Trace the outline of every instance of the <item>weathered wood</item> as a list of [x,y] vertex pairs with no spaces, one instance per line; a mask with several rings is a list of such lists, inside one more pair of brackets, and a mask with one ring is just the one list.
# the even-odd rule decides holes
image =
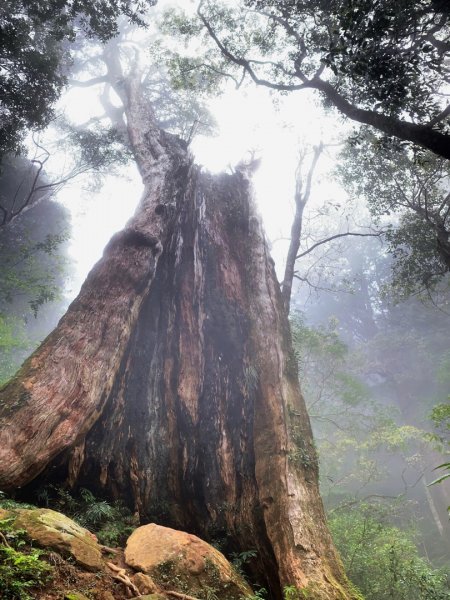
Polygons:
[[0,489],[17,488],[36,476],[49,462],[65,448],[72,447],[90,428],[100,415],[113,383],[115,375],[139,314],[141,304],[149,289],[162,248],[171,225],[184,199],[186,177],[191,165],[190,157],[174,138],[161,132],[160,136],[165,142],[165,152],[150,164],[153,175],[148,182],[139,208],[124,230],[114,236],[105,250],[103,257],[90,273],[80,293],[54,331],[25,363],[14,379],[0,390]]
[[[15,378],[0,391],[0,489],[14,489],[54,481],[76,487],[84,486],[105,497],[124,499],[143,519],[181,528],[210,540],[219,538],[234,551],[257,550],[252,572],[269,588],[274,598],[281,598],[283,585],[294,585],[308,590],[310,598],[351,600],[354,596],[346,581],[328,532],[318,490],[317,463],[308,417],[300,392],[283,301],[258,217],[252,203],[248,180],[243,173],[213,177],[193,166],[185,144],[155,127],[152,111],[140,95],[138,72],[118,90],[127,116],[128,138],[146,187],[140,207],[122,232],[115,235],[56,329],[24,365]],[[112,53],[109,68],[113,73],[121,69]]]
[[[259,554],[253,570],[277,598],[285,584],[309,589],[315,598],[351,598],[327,529],[317,483],[317,462],[308,418],[298,384],[296,363],[292,351],[288,324],[279,287],[257,215],[252,204],[248,181],[239,173],[214,177],[192,169],[185,179],[182,207],[171,225],[149,291],[141,304],[128,340],[121,348],[121,359],[116,358],[114,381],[100,393],[98,383],[96,412],[71,439],[70,447],[60,446],[59,456],[48,456],[48,465],[39,481],[64,480],[73,487],[86,486],[102,496],[125,499],[144,521],[150,519],[199,534],[207,539],[225,538],[229,548],[243,551],[254,547]],[[69,404],[61,420],[67,428],[74,427]],[[101,353],[105,360],[112,350],[108,337]],[[58,328],[51,339],[59,338]]]

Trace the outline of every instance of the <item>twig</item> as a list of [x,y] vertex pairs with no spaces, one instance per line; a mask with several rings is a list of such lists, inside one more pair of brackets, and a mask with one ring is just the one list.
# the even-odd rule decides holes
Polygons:
[[0,539],[5,546],[10,547],[11,547],[6,538],[2,532],[0,532]]
[[296,256],[297,260],[298,259],[303,257],[311,252],[316,248],[324,244],[339,238],[350,236],[367,237],[379,237],[384,235],[386,231],[381,231],[374,233],[367,233],[347,232],[339,234],[334,235],[320,241],[314,244],[309,248],[303,252]]

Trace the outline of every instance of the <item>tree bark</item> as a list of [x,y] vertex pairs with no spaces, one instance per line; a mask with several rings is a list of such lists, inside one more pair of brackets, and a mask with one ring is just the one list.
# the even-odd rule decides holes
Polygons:
[[26,491],[51,481],[77,488],[84,486],[105,497],[124,499],[145,521],[152,520],[197,533],[209,540],[224,538],[228,548],[237,551],[256,549],[259,555],[253,567],[255,577],[269,588],[274,598],[281,598],[283,585],[292,585],[308,590],[310,599],[345,600],[355,597],[345,578],[329,534],[318,489],[318,467],[308,416],[299,390],[296,361],[291,347],[289,327],[274,269],[244,173],[212,177],[194,166],[184,142],[157,129],[151,108],[139,94],[139,73],[125,81],[120,91],[127,120],[128,138],[146,187],[139,208],[124,230],[113,237],[61,322],[0,393],[0,489]]
[[73,487],[86,486],[110,498],[124,498],[145,520],[152,519],[199,533],[208,539],[226,536],[230,549],[259,551],[255,574],[279,598],[284,584],[309,589],[312,598],[352,598],[328,532],[317,483],[317,461],[305,406],[298,387],[296,364],[290,343],[289,328],[273,266],[258,219],[250,200],[248,180],[240,173],[215,177],[200,173],[187,159],[154,182],[152,193],[166,198],[176,192],[178,212],[165,220],[164,250],[160,256],[154,237],[148,237],[161,218],[151,207],[168,204],[147,195],[138,213],[124,231],[115,236],[57,328],[25,364],[14,380],[1,391],[1,487],[12,490],[29,482],[65,481]]
[[394,136],[402,140],[409,141],[428,150],[450,161],[450,136],[435,129],[430,124],[418,124],[382,114],[372,110],[362,109],[353,105],[333,87],[330,83],[314,76],[305,86],[319,91],[343,114],[352,120],[372,127],[390,136]]

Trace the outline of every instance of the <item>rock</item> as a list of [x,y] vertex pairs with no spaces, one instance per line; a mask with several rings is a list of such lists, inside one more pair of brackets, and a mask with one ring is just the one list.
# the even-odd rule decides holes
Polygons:
[[156,593],[152,593],[154,594],[148,594],[135,597],[130,600],[168,600],[166,596]]
[[173,590],[193,596],[207,597],[213,593],[218,599],[239,600],[244,596],[252,595],[252,590],[239,574],[232,567],[223,554],[204,541],[194,535],[153,524],[149,524],[136,529],[128,539],[125,551],[125,562],[131,567],[152,577],[156,583],[164,589]]
[[14,527],[25,530],[27,534],[38,546],[55,550],[66,556],[71,556],[77,564],[90,571],[97,571],[102,569],[104,565],[102,558],[101,549],[94,535],[61,513],[48,509],[14,509],[7,513],[15,518]]
[[94,589],[94,596],[96,600],[115,600],[115,599],[112,593],[108,591],[95,591]]
[[150,576],[140,572],[135,574],[132,578],[133,582],[142,594],[152,594],[158,590],[157,586],[153,580]]

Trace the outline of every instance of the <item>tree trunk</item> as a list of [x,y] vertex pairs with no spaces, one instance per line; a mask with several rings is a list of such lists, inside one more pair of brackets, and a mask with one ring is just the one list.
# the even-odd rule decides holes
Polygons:
[[289,327],[273,266],[250,195],[248,179],[241,173],[211,177],[193,166],[184,142],[157,129],[150,109],[141,102],[133,80],[126,85],[123,99],[127,117],[128,133],[146,188],[141,205],[123,231],[115,235],[58,326],[23,366],[14,379],[0,390],[0,489],[31,488],[50,481],[89,488],[106,497],[124,499],[143,519],[180,527],[209,539],[224,537],[229,549],[259,551],[253,574],[279,599],[283,585],[294,585],[308,590],[310,598],[333,600],[353,598],[328,533],[318,487],[317,460],[306,410],[298,385],[296,361],[292,351]]
[[86,486],[106,496],[126,499],[145,520],[154,519],[199,533],[208,539],[227,535],[229,546],[239,550],[258,549],[257,574],[279,598],[281,586],[288,584],[310,589],[312,598],[351,598],[327,529],[317,483],[317,461],[306,410],[298,387],[296,367],[279,288],[257,216],[249,199],[248,182],[240,173],[215,177],[184,168],[158,181],[162,195],[175,192],[182,201],[176,218],[166,220],[164,249],[155,268],[155,244],[133,227],[145,217],[152,222],[156,218],[145,203],[127,228],[113,239],[60,324],[24,366],[15,379],[2,390],[1,487],[12,489],[32,481],[66,480],[71,486]]

